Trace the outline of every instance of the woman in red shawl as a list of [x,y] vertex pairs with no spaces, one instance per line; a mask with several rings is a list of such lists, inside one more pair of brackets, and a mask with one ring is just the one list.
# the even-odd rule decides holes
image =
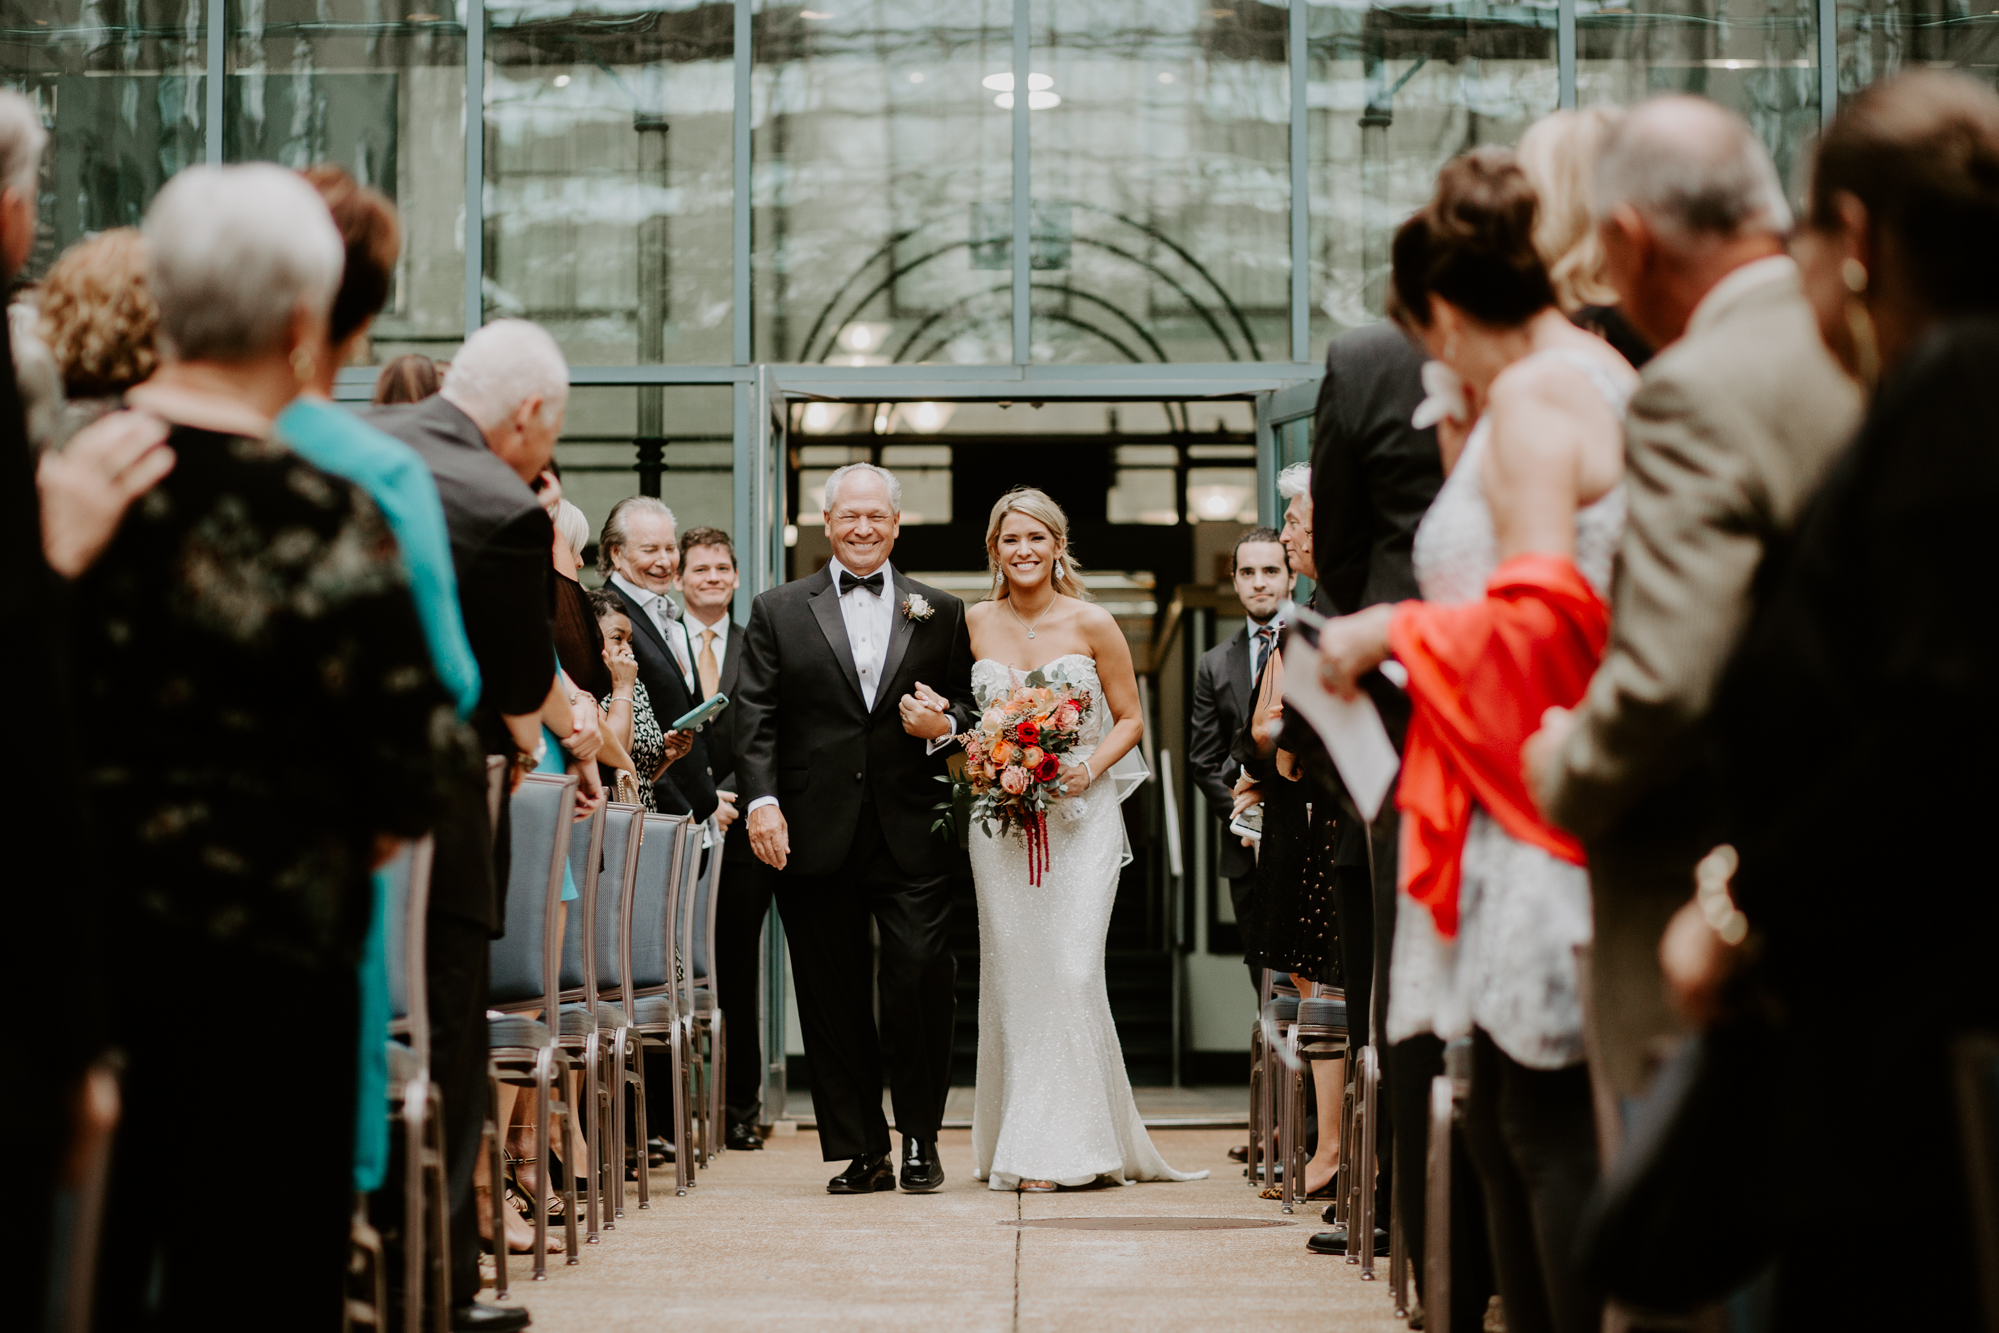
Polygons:
[[1400,887],[1385,1032],[1391,1043],[1422,1033],[1474,1040],[1467,1136],[1485,1192],[1498,1283],[1512,1333],[1580,1333],[1597,1328],[1601,1303],[1572,1276],[1568,1255],[1576,1222],[1597,1170],[1573,947],[1592,938],[1588,882],[1579,845],[1541,819],[1525,789],[1519,753],[1546,709],[1579,700],[1606,642],[1610,569],[1623,526],[1621,413],[1636,376],[1617,351],[1562,316],[1532,240],[1537,198],[1508,152],[1486,148],[1455,160],[1440,173],[1436,196],[1398,231],[1393,247],[1395,315],[1436,360],[1426,371],[1448,478],[1418,530],[1412,554],[1424,601],[1377,607],[1330,623],[1321,641],[1327,687],[1350,694],[1358,676],[1394,656],[1406,670],[1413,709],[1396,800],[1401,816]]

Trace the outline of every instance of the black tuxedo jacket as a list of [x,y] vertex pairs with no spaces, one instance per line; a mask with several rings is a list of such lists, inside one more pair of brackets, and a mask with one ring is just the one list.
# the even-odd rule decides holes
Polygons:
[[[709,764],[717,789],[740,792],[738,770],[740,712],[737,703],[745,631],[741,625],[731,624],[718,678],[718,691],[732,701],[718,718],[705,727],[702,734],[708,748]],[[725,844],[725,861],[738,864],[755,859],[748,842],[746,821],[739,818],[729,831]],[[699,630],[690,619],[688,623],[691,640],[698,646]],[[738,800],[738,811],[742,810],[747,802]]]
[[[640,682],[645,686],[655,717],[663,732],[698,702],[688,688],[678,662],[653,619],[632,596],[614,582],[605,583],[623,602],[633,627],[632,638]],[[675,814],[692,812],[698,822],[708,820],[718,805],[706,733],[711,729],[705,727],[695,733],[690,753],[674,763],[654,783],[655,798],[662,812]]]
[[[538,714],[549,692],[556,662],[551,626],[553,579],[551,521],[529,488],[489,450],[475,422],[439,394],[417,403],[376,409],[364,414],[369,423],[413,447],[432,472],[445,516],[466,633],[481,674],[481,695],[471,720],[488,754],[514,755],[513,742],[500,715]],[[500,900],[508,869],[507,838],[496,837],[487,820],[482,775],[476,791],[461,793],[435,831],[437,842],[430,901],[432,909],[499,929],[504,921]]]
[[[786,815],[791,847],[788,870],[813,876],[835,873],[846,858],[866,797],[874,803],[887,843],[903,873],[916,877],[949,874],[964,858],[956,842],[930,829],[948,789],[933,779],[944,773],[948,748],[928,756],[926,742],[903,731],[898,702],[920,680],[951,701],[954,727],[962,733],[975,714],[970,685],[971,656],[964,603],[949,593],[915,582],[896,568],[892,628],[875,707],[867,707],[829,567],[766,592],[754,599],[735,695],[738,793],[744,810],[762,796],[776,797]],[[920,594],[933,609],[930,617],[916,622],[900,610],[910,594]]]
[[[1187,742],[1187,763],[1194,781],[1205,797],[1213,816],[1227,825],[1233,803],[1232,786],[1241,770],[1230,749],[1248,720],[1255,701],[1249,628],[1247,624],[1230,639],[1204,653],[1198,664]],[[1255,866],[1255,851],[1242,845],[1239,838],[1224,831],[1220,841],[1219,874],[1230,879],[1247,876]]]

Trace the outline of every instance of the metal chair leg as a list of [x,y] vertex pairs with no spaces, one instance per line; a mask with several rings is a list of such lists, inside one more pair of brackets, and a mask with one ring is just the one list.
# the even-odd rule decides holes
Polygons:
[[419,1078],[405,1084],[401,1115],[404,1141],[403,1298],[403,1328],[414,1331],[421,1328],[424,1293],[424,1242],[428,1235],[426,1194],[429,1081]]
[[1453,1090],[1450,1078],[1440,1075],[1432,1080],[1430,1099],[1429,1134],[1426,1168],[1426,1253],[1424,1258],[1425,1280],[1422,1291],[1426,1333],[1451,1333],[1451,1178],[1453,1115]]
[[[430,1192],[428,1206],[431,1285],[431,1333],[449,1333],[451,1299],[450,1284],[451,1255],[450,1238],[448,1159],[443,1124],[443,1098],[437,1085],[427,1083],[426,1130],[426,1170]],[[410,1324],[412,1331],[421,1325]]]
[[535,1216],[535,1248],[531,1279],[538,1282],[547,1280],[546,1261],[547,1216],[549,1204],[551,1094],[549,1084],[551,1073],[549,1052],[545,1049],[536,1055],[533,1069],[537,1170],[532,1202]]
[[489,1218],[495,1261],[495,1300],[505,1301],[510,1294],[504,1211],[506,1183],[502,1129],[499,1125],[499,1098],[497,1077],[489,1064],[488,1093],[488,1108],[486,1130],[489,1153]]
[[638,1163],[638,1207],[643,1210],[649,1209],[649,1134],[645,1068],[647,1042],[643,1033],[633,1030],[632,1035],[634,1041],[633,1080],[635,1125],[634,1138]]
[[711,1119],[723,1128],[712,1148],[717,1156],[726,1151],[727,1139],[726,1128],[726,1023],[719,1006],[711,1014],[711,1063],[713,1076],[711,1088],[710,1109]]
[[1352,1238],[1357,1232],[1361,1239],[1358,1250],[1361,1280],[1375,1280],[1374,1232],[1377,1225],[1375,1216],[1378,1128],[1377,1118],[1379,1073],[1377,1052],[1372,1045],[1361,1047],[1354,1062],[1356,1068],[1357,1126],[1354,1167],[1356,1191],[1355,1206],[1349,1213],[1357,1222],[1349,1228],[1348,1259],[1353,1263],[1357,1248]]
[[[583,1126],[588,1172],[586,1190],[586,1244],[600,1244],[600,1214],[604,1137],[599,1093],[600,1063],[598,1046],[599,1034],[593,1030],[585,1040],[583,1085],[577,1089],[576,1101],[585,1102]],[[572,1118],[578,1108],[571,1106]],[[573,1191],[573,1177],[569,1184]]]
[[1390,1233],[1389,1280],[1394,1317],[1404,1319],[1408,1318],[1408,1262],[1407,1243],[1403,1228],[1401,1211],[1399,1205],[1391,1210],[1389,1229]]

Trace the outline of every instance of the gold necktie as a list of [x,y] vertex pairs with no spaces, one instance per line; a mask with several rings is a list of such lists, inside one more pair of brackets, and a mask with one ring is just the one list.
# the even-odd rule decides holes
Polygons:
[[713,647],[717,634],[711,629],[704,629],[701,634],[702,643],[697,662],[697,670],[704,698],[711,697],[716,693],[719,680],[719,668]]

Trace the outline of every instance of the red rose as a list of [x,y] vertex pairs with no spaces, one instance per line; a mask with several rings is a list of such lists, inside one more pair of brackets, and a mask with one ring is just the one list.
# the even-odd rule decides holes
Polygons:
[[1034,776],[1041,782],[1052,782],[1059,774],[1059,758],[1051,753],[1044,756],[1040,763],[1034,770]]
[[1018,739],[1023,746],[1039,744],[1040,728],[1036,723],[1030,720],[1023,720],[1018,725],[1016,730]]

